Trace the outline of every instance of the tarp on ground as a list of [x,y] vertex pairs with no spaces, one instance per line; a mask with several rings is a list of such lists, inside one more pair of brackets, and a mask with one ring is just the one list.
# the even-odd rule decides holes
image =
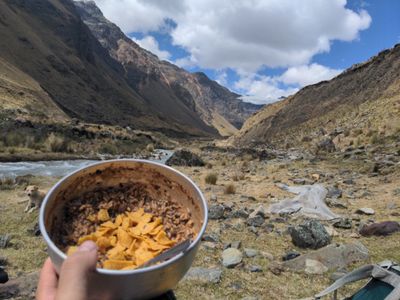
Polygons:
[[286,199],[274,204],[270,205],[269,209],[270,213],[277,214],[301,214],[307,217],[322,220],[329,220],[341,217],[331,211],[326,204],[325,201],[328,191],[324,186],[320,184],[297,186],[290,186],[283,184],[277,184],[278,187],[291,193],[296,194],[295,198]]

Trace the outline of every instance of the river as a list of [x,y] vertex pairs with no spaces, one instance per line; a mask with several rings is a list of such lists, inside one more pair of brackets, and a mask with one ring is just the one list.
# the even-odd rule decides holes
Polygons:
[[[9,177],[13,178],[19,176],[30,174],[37,176],[50,176],[61,177],[66,175],[78,169],[100,161],[96,160],[62,160],[60,161],[49,161],[27,162],[20,162],[0,163],[0,177]],[[159,162],[165,164],[167,159],[173,155],[173,151],[161,149],[156,149],[153,154],[148,160]]]

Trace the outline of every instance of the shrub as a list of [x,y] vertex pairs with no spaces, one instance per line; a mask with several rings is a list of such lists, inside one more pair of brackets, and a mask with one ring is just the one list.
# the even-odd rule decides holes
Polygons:
[[215,173],[210,173],[206,175],[205,180],[206,183],[209,184],[215,185],[217,181],[218,177],[219,176]]
[[155,149],[154,150],[154,145],[153,144],[149,144],[146,146],[146,150],[149,152],[153,152]]
[[47,151],[56,152],[70,152],[69,145],[68,141],[62,137],[58,136],[57,137],[54,133],[50,133],[50,135],[49,135],[44,143],[45,147]]
[[225,186],[224,193],[227,194],[235,194],[236,192],[236,187],[232,184],[227,184],[229,185]]
[[99,151],[100,153],[105,154],[116,155],[118,151],[117,147],[113,144],[108,143],[104,143],[100,148]]
[[25,136],[18,132],[8,132],[3,138],[3,142],[5,146],[12,147],[16,147],[24,144],[25,142]]
[[0,190],[9,190],[14,188],[14,185],[15,183],[13,178],[5,177],[1,178],[0,179]]
[[370,141],[370,143],[373,144],[377,144],[379,142],[379,138],[377,133],[375,133],[371,136]]

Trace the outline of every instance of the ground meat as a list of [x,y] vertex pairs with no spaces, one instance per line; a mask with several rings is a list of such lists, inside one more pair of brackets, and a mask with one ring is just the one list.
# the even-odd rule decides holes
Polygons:
[[76,245],[80,237],[93,233],[98,225],[103,222],[98,220],[92,221],[88,220],[89,215],[96,215],[100,209],[106,209],[113,221],[116,215],[129,211],[135,211],[141,208],[157,217],[161,217],[165,231],[170,239],[179,242],[194,237],[193,223],[190,211],[178,203],[169,198],[169,196],[153,198],[147,191],[148,186],[138,183],[132,183],[110,188],[104,188],[85,193],[81,197],[69,201],[64,208],[64,215],[59,225],[53,234],[53,238],[58,246],[64,250],[71,245]]

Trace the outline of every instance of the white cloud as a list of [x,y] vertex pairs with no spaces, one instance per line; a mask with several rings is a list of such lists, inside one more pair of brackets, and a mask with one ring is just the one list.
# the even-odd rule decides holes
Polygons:
[[240,92],[244,94],[242,97],[243,101],[250,102],[258,104],[265,104],[274,102],[280,99],[279,98],[288,96],[295,93],[298,89],[293,87],[287,88],[279,88],[279,80],[275,77],[266,76],[250,74],[244,74],[242,73],[239,80],[235,82],[233,88]]
[[168,51],[162,50],[159,49],[159,45],[157,41],[154,37],[150,36],[146,36],[141,39],[137,39],[133,38],[131,39],[138,44],[138,45],[147,50],[158,56],[161,60],[168,60],[171,56],[171,55]]
[[319,64],[314,63],[310,65],[305,65],[293,67],[288,68],[279,78],[283,83],[288,84],[293,84],[301,86],[301,87],[319,82],[325,80],[329,80],[336,76],[342,72],[342,70],[334,69],[329,68]]
[[279,66],[288,67],[297,65],[308,64],[315,54],[329,51],[331,42],[335,40],[350,41],[358,38],[359,31],[369,28],[371,18],[365,10],[353,11],[345,7],[346,0],[303,0],[299,1],[285,0],[252,0],[246,1],[216,0],[175,0],[167,1],[145,0],[96,0],[106,17],[120,26],[127,33],[135,31],[146,32],[165,28],[167,19],[171,19],[177,24],[176,28],[169,28],[174,43],[186,49],[191,55],[190,61],[195,61],[200,67],[220,69],[226,68],[241,69],[254,72],[263,66],[275,67]]

